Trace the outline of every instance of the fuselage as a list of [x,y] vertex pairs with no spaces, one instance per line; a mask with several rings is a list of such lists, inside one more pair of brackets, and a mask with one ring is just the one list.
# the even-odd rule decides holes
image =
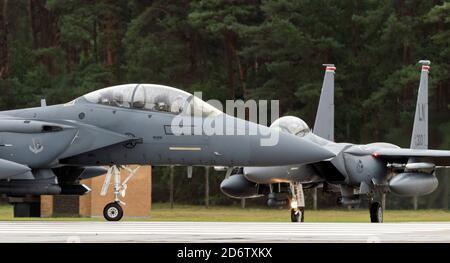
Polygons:
[[[267,127],[229,116],[223,113],[210,117],[225,126],[223,134],[190,133],[175,135],[173,131],[173,121],[177,114],[133,108],[117,107],[88,102],[81,98],[70,103],[58,105],[7,111],[0,112],[0,118],[13,118],[22,120],[35,121],[43,120],[54,123],[73,127],[77,132],[58,139],[58,132],[51,134],[38,134],[32,135],[24,134],[21,140],[25,142],[20,149],[14,146],[0,148],[0,158],[27,164],[27,160],[33,164],[31,168],[38,168],[69,164],[82,166],[93,165],[133,164],[172,165],[197,165],[254,166],[283,165],[301,162],[311,162],[330,157],[331,153],[309,142],[291,135],[285,134],[272,130]],[[34,138],[39,138],[39,144],[45,143],[43,153],[61,144],[68,148],[52,161],[33,163],[31,158],[24,159],[19,158],[21,152],[28,151],[28,144],[32,145]],[[113,144],[86,152],[82,149],[87,149],[109,133],[128,137],[133,141]],[[261,139],[267,138],[275,134],[278,139],[277,145],[269,146],[261,145]],[[192,116],[192,128],[198,123],[202,124],[205,118]],[[247,132],[254,127],[259,133],[252,135]],[[48,136],[46,140],[42,141],[42,136]],[[14,134],[10,138],[16,138],[18,134]],[[234,123],[231,128],[226,125]],[[32,155],[37,157],[40,153]]]
[[304,184],[315,184],[326,181],[330,183],[343,184],[358,186],[363,182],[370,183],[373,179],[382,180],[386,175],[386,163],[371,154],[381,148],[399,148],[398,146],[387,143],[376,143],[361,145],[346,143],[337,143],[326,140],[311,133],[303,137],[303,138],[319,145],[335,153],[335,157],[320,162],[309,164],[302,164],[282,166],[266,167],[244,167],[244,176],[250,181],[255,183],[264,184],[298,182]]

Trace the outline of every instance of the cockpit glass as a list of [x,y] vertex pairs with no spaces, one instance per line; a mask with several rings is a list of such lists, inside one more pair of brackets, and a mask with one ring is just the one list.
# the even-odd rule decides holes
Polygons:
[[138,86],[135,91],[133,99],[133,108],[135,108],[153,111],[165,112],[177,114],[181,113],[184,105],[187,105],[189,99],[191,94],[180,90],[164,86],[152,85],[148,85],[144,84]]
[[188,115],[200,117],[210,117],[219,115],[222,112],[216,108],[215,107],[192,95],[190,101],[189,99],[189,104],[187,108],[188,109],[186,112]]
[[84,96],[85,99],[90,102],[100,104],[111,106],[121,107],[128,108],[131,106],[132,98],[133,91],[136,85],[122,85],[113,87],[109,88],[106,88],[92,92]]
[[166,86],[149,84],[129,84],[106,88],[92,92],[84,96],[88,102],[111,106],[139,109],[143,110],[163,112],[175,114],[182,114],[202,117],[215,116],[223,113],[214,107],[189,93],[178,89]]
[[271,128],[276,128],[284,132],[298,136],[302,137],[309,133],[310,131],[309,127],[308,126],[304,121],[299,118],[291,116],[286,116],[278,119],[274,122],[272,123]]

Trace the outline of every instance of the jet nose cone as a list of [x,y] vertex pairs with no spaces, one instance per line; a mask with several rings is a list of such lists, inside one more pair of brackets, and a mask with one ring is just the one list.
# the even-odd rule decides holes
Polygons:
[[254,142],[252,146],[253,159],[263,166],[275,166],[297,164],[304,164],[322,161],[336,156],[335,154],[320,146],[303,138],[275,130],[271,130],[272,133],[279,133],[274,137],[278,136],[278,140],[273,145],[267,146],[262,145],[261,140]]

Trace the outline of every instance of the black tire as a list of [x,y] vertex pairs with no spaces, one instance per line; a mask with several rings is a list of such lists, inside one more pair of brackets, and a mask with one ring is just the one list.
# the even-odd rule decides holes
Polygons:
[[304,222],[304,208],[300,208],[298,209],[291,209],[291,222]]
[[381,205],[379,202],[375,202],[370,204],[370,218],[372,223],[382,223],[383,221],[383,210]]
[[305,210],[304,208],[299,208],[301,212],[301,222],[304,222]]
[[300,215],[299,211],[295,209],[291,209],[291,222],[299,222],[300,220]]
[[119,203],[117,202],[112,202],[108,204],[107,204],[104,209],[103,212],[104,218],[108,221],[118,221],[122,219],[123,215],[123,210]]

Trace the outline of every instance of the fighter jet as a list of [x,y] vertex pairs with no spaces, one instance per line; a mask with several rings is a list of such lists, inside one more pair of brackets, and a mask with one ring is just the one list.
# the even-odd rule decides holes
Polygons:
[[[0,193],[12,197],[48,195],[82,195],[90,190],[79,181],[104,174],[107,170],[101,166],[116,167],[108,170],[114,172],[114,200],[104,208],[104,215],[107,220],[120,220],[123,215],[123,211],[120,205],[119,194],[123,188],[117,173],[122,166],[130,164],[147,165],[181,165],[190,166],[199,165],[246,166],[283,165],[314,162],[332,157],[334,154],[323,148],[302,138],[276,131],[265,126],[239,119],[226,114],[192,94],[172,87],[150,84],[127,84],[105,88],[89,93],[64,104],[48,106],[43,103],[41,107],[4,111],[0,112]],[[225,133],[206,134],[203,123],[207,122],[224,125]],[[260,141],[272,137],[278,140],[270,146],[264,145]],[[245,133],[252,129],[259,131],[254,134]],[[181,118],[181,122],[173,121]]]
[[324,191],[337,191],[342,194],[338,202],[343,205],[359,206],[362,202],[368,201],[371,222],[383,222],[383,212],[382,195],[389,192],[403,196],[419,196],[428,194],[434,191],[438,185],[438,181],[435,175],[435,169],[442,168],[435,164],[438,158],[450,157],[450,151],[434,150],[428,150],[428,77],[430,66],[430,61],[422,60],[421,76],[414,122],[410,148],[405,149],[389,143],[379,142],[361,145],[334,142],[334,76],[336,68],[332,65],[327,65],[314,127],[312,132],[305,122],[299,118],[291,116],[282,117],[273,123],[271,127],[297,136],[321,146],[336,154],[334,158],[309,164],[266,167],[236,167],[221,184],[221,191],[232,198],[254,198],[268,195],[268,206],[280,206],[291,202],[291,222],[304,222],[304,203],[303,188],[310,188],[323,186]]

